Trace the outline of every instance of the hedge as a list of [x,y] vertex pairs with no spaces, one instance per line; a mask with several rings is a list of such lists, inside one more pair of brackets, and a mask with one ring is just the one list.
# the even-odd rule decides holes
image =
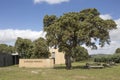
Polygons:
[[111,61],[116,63],[120,63],[120,54],[115,54],[113,55],[107,55],[94,57],[94,62],[111,62]]

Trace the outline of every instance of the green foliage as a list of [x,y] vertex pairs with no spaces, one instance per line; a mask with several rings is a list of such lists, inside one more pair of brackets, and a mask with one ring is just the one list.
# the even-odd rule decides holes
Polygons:
[[114,54],[116,55],[112,56],[112,60],[117,63],[120,63],[120,54]]
[[0,53],[9,53],[10,54],[15,52],[15,51],[14,47],[9,45],[9,46],[5,44],[0,44]]
[[48,47],[45,39],[44,38],[40,38],[38,39],[33,42],[34,44],[34,55],[33,53],[32,58],[48,58],[50,54],[49,49],[49,47]]
[[120,48],[117,48],[115,52],[116,54],[120,53]]
[[[60,52],[61,51],[65,52],[65,55],[69,57],[70,58],[64,57],[69,60],[65,60],[69,62],[71,55],[72,57],[72,51],[74,48],[75,50],[77,46],[80,46],[84,44],[87,46],[92,48],[93,49],[98,49],[95,43],[97,40],[99,44],[102,48],[105,44],[105,43],[110,44],[110,40],[109,31],[113,29],[116,29],[116,25],[114,21],[112,20],[104,20],[98,16],[101,14],[95,8],[91,8],[89,9],[85,9],[79,12],[72,12],[66,13],[59,17],[57,17],[54,15],[48,16],[47,14],[44,18],[44,31],[46,31],[47,32],[46,37],[48,45],[52,47],[54,46],[55,48],[58,47]],[[94,42],[91,40],[94,39]]]
[[79,61],[86,60],[90,57],[89,56],[87,49],[83,48],[85,47],[77,46],[75,50],[74,48],[74,51],[72,55],[72,56],[75,61]]
[[48,42],[49,46],[55,46],[59,47],[60,50],[66,52],[66,53],[71,52],[71,50],[79,45],[86,44],[86,46],[92,46],[92,48],[96,48],[95,43],[91,41],[91,37],[92,38],[96,40],[99,39],[99,44],[101,47],[104,46],[104,45],[106,41],[109,45],[110,40],[109,35],[109,30],[116,29],[116,25],[114,21],[112,20],[104,20],[99,17],[99,12],[95,9],[86,9],[79,12],[74,12],[66,13],[59,17],[54,16],[56,15],[49,16],[47,14],[44,18],[44,30],[47,32],[46,37],[46,38]]
[[32,41],[28,39],[23,39],[19,37],[18,37],[15,44],[16,51],[18,52],[21,58],[31,58],[29,57],[33,54],[30,53],[31,48],[32,50],[33,44],[32,46]]
[[23,39],[19,37],[18,38],[16,41],[15,46],[16,50],[19,54],[21,58],[48,58],[50,53],[49,52],[47,44],[45,39],[41,38],[38,39],[33,42],[31,40],[27,39]]
[[113,54],[115,55],[110,55],[98,56],[94,58],[94,61],[97,62],[111,62],[120,63],[120,54]]

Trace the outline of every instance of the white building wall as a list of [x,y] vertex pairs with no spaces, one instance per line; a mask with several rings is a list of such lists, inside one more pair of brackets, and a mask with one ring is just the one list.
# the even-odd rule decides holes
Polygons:
[[50,48],[50,52],[52,56],[52,53],[55,53],[54,57],[55,55],[55,64],[65,64],[64,52],[63,54],[63,52],[59,52],[58,49]]

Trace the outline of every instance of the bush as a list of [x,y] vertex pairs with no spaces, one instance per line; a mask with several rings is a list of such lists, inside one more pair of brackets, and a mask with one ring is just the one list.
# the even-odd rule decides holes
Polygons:
[[120,63],[120,54],[115,54],[113,55],[107,55],[94,57],[94,62],[111,62]]
[[115,63],[120,63],[120,54],[116,54],[112,56],[112,61],[117,62]]

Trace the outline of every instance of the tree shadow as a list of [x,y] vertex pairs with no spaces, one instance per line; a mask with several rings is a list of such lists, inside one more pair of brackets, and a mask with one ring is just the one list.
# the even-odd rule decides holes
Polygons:
[[[71,70],[76,69],[86,69],[86,67],[84,66],[72,66]],[[53,68],[58,70],[61,69],[66,69],[66,66],[56,66]]]
[[72,69],[86,69],[86,67],[84,66],[73,66]]
[[66,69],[66,67],[64,66],[55,66],[54,69]]

